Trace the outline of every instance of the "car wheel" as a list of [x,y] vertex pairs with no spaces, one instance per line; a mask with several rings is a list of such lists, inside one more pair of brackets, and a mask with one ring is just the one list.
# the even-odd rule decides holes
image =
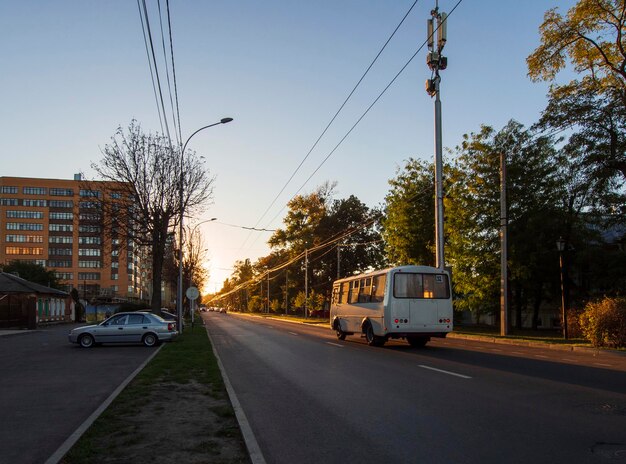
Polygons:
[[89,348],[93,346],[94,346],[94,337],[89,334],[84,334],[80,336],[79,341],[80,346],[84,348]]
[[150,347],[152,347],[156,345],[158,341],[158,339],[156,335],[152,333],[148,333],[143,336],[142,342],[145,346]]
[[386,341],[384,337],[377,336],[374,334],[372,324],[369,322],[367,322],[365,328],[364,327],[366,342],[367,340],[368,345],[373,346],[383,346]]

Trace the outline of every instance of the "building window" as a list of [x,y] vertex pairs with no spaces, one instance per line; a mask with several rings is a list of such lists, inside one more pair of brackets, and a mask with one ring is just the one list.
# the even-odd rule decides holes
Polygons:
[[100,280],[100,273],[94,272],[79,272],[78,275],[78,280],[82,281],[87,280]]
[[80,237],[79,238],[79,244],[96,245],[100,245],[101,243],[101,237],[82,236]]
[[101,250],[99,249],[83,248],[79,248],[79,256],[101,256]]
[[111,276],[111,280],[118,280],[119,276],[120,275],[116,273],[112,273]]
[[36,195],[47,195],[47,188],[43,187],[23,187],[23,194]]
[[82,221],[99,221],[101,218],[99,214],[95,213],[80,213],[79,218]]
[[55,268],[68,268],[72,267],[72,261],[70,260],[48,260],[48,267]]
[[49,243],[62,244],[69,244],[73,243],[73,237],[71,236],[50,236],[49,239]]
[[101,266],[101,262],[99,261],[83,260],[79,260],[79,267],[82,268],[100,268]]
[[80,196],[83,197],[95,197],[99,198],[100,197],[100,193],[101,192],[92,190],[86,189],[80,189]]
[[50,200],[49,203],[49,207],[54,208],[73,208],[73,201],[69,200]]
[[52,196],[73,196],[75,192],[71,189],[55,188],[50,188],[49,194]]
[[43,254],[43,248],[27,247],[14,247],[10,246],[5,248],[6,255],[39,255]]
[[27,243],[43,243],[43,236],[37,235],[5,235],[6,242]]
[[42,199],[35,199],[31,200],[27,199],[23,199],[22,201],[22,205],[28,207],[46,207],[47,205],[47,201]]
[[54,232],[72,232],[73,230],[73,225],[65,224],[49,224],[48,230]]
[[49,248],[49,252],[48,250],[49,255],[60,255],[71,256],[73,251],[72,248]]
[[120,268],[119,267],[119,262],[114,262],[116,261],[112,262],[111,263],[111,268],[116,269]]
[[18,192],[18,187],[10,186],[2,186],[0,192],[4,194],[17,194]]
[[18,206],[18,199],[12,198],[4,198],[0,199],[0,206]]
[[84,233],[99,233],[102,229],[98,226],[90,225],[79,225],[79,232]]
[[29,223],[6,223],[6,226],[7,230],[17,230],[38,231],[43,231],[43,224]]
[[69,280],[73,280],[73,273],[69,272],[56,272],[54,273],[57,278],[57,279],[66,281]]
[[50,212],[49,215],[49,219],[54,220],[72,220],[73,218],[73,213],[67,212]]
[[7,210],[6,213],[6,217],[9,218],[32,219],[44,219],[44,213],[40,211],[29,211]]

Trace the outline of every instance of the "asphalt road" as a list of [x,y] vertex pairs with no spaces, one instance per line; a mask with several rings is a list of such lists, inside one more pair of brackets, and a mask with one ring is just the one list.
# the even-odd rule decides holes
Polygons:
[[28,333],[0,336],[0,464],[44,463],[59,447],[103,402],[120,384],[154,352],[154,348],[146,348],[142,346],[103,346],[90,349],[82,349],[67,342],[68,329],[79,325],[59,325]]
[[368,347],[360,338],[349,337],[343,342],[337,340],[329,329],[207,312],[205,318],[210,335],[267,462],[272,463],[482,463],[626,463],[626,357],[502,345],[453,339],[435,340],[425,349],[413,349],[403,342],[391,342],[383,348]]

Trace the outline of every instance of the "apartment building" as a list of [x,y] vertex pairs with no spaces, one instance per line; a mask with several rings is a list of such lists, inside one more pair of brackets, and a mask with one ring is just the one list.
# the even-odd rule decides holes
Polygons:
[[104,198],[118,199],[115,184],[103,182],[85,182],[80,175],[75,175],[73,180],[13,177],[0,177],[0,266],[16,260],[37,263],[55,272],[67,292],[76,287],[81,298],[90,299],[97,297],[115,297],[134,300],[149,300],[148,274],[141,266],[148,261],[141,258],[141,249],[125,239],[111,225],[111,221],[104,221],[100,200]]

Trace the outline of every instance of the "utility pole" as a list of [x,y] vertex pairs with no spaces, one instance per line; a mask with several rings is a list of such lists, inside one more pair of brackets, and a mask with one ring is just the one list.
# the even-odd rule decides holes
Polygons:
[[501,250],[501,284],[500,307],[501,316],[500,319],[500,335],[505,336],[509,334],[508,301],[508,230],[507,232],[508,223],[506,197],[506,159],[503,151],[500,154],[500,203],[501,209],[500,228]]
[[286,281],[285,288],[285,315],[289,314],[288,313],[288,269],[286,269],[286,278],[285,283]]
[[305,249],[305,300],[304,313],[304,317],[307,318],[308,308],[308,249]]
[[340,278],[340,248],[341,246],[338,242],[337,247],[337,280],[341,279]]
[[270,311],[270,292],[269,288],[270,284],[270,272],[268,269],[267,276],[267,309],[266,311],[268,315]]
[[[439,11],[437,1],[435,9],[431,11],[431,18],[427,20],[428,48],[427,63],[434,76],[426,81],[426,91],[431,97],[435,96],[435,230],[436,252],[436,268],[444,269],[444,220],[443,215],[442,144],[442,134],[440,90],[440,79],[439,71],[447,68],[447,58],[441,55],[447,39],[447,14]],[[435,45],[435,31],[437,41]]]

